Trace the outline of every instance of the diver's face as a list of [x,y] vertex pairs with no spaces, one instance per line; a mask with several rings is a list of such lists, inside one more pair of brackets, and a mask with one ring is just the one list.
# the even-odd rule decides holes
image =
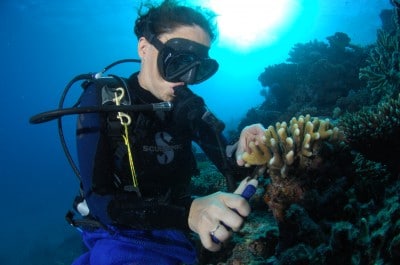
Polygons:
[[[157,98],[162,101],[172,101],[175,96],[174,93],[174,88],[184,84],[183,82],[168,82],[162,78],[158,70],[157,61],[158,52],[156,48],[143,37],[140,37],[138,45],[138,53],[142,61],[141,68],[138,78],[139,78],[139,82],[142,87],[150,92]],[[208,47],[210,46],[210,39],[208,34],[198,26],[180,26],[172,32],[163,34],[159,36],[160,41],[164,43],[173,38],[184,38],[199,43]]]

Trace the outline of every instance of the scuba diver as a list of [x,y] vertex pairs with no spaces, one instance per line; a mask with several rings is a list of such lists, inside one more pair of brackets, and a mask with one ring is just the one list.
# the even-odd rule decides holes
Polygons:
[[[211,77],[218,70],[218,63],[208,55],[211,43],[216,37],[214,20],[216,15],[210,11],[180,5],[174,0],[164,0],[161,4],[156,5],[142,6],[134,26],[134,32],[138,39],[137,49],[140,59],[140,70],[127,78],[116,76],[102,77],[96,74],[82,84],[84,90],[77,105],[68,113],[68,109],[55,115],[79,113],[76,135],[81,190],[74,203],[74,212],[69,212],[67,218],[81,233],[88,251],[75,260],[73,265],[132,264],[195,264],[197,260],[196,248],[187,235],[191,231],[197,233],[203,247],[211,251],[219,251],[223,243],[229,239],[234,231],[238,231],[251,210],[247,200],[254,192],[258,181],[246,178],[251,168],[245,167],[241,155],[245,152],[251,152],[248,145],[252,141],[262,143],[265,129],[259,123],[243,128],[237,143],[230,145],[222,133],[224,126],[207,108],[202,98],[192,92],[187,85],[200,83]],[[191,179],[198,171],[191,143],[195,141],[226,178],[229,192],[219,192],[202,197],[192,197],[189,187]],[[39,116],[30,120],[32,124],[47,121],[47,117]],[[150,106],[150,110],[139,106]]]

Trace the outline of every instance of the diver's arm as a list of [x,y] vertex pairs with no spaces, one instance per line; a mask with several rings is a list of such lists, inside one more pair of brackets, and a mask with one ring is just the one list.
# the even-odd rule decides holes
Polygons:
[[228,190],[233,192],[238,184],[236,182],[244,178],[250,174],[250,169],[243,167],[236,162],[236,157],[235,153],[238,145],[237,144],[229,145],[227,140],[222,132],[216,132],[213,128],[203,121],[199,121],[196,127],[196,136],[195,141],[202,149],[208,158],[216,165],[218,169],[225,177],[227,181]]

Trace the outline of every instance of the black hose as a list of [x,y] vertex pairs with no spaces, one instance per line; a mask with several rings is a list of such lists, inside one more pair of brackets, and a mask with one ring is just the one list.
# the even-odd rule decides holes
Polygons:
[[163,102],[159,103],[150,104],[132,105],[120,105],[118,106],[114,105],[110,105],[86,107],[78,107],[59,109],[48,111],[32,116],[29,121],[32,124],[37,124],[47,122],[66,115],[93,113],[116,112],[142,111],[152,111],[157,110],[168,111],[172,109],[172,103],[168,102]]
[[65,108],[63,107],[65,99],[71,87],[78,81],[87,81],[100,78],[103,74],[115,65],[128,62],[140,63],[141,61],[137,59],[123,59],[113,63],[104,68],[101,72],[93,74],[94,73],[82,74],[75,77],[65,86],[63,93],[60,98],[58,109],[56,110],[49,111],[32,116],[29,121],[32,124],[37,124],[42,123],[56,119],[58,119],[58,131],[62,147],[70,165],[80,181],[81,181],[81,176],[78,168],[73,160],[68,148],[64,135],[62,121],[62,116],[66,115],[87,113],[100,112],[120,111],[153,110],[168,110],[172,109],[172,104],[168,102],[164,102],[156,104],[133,106],[112,106],[90,107],[79,108],[80,98],[72,108]]

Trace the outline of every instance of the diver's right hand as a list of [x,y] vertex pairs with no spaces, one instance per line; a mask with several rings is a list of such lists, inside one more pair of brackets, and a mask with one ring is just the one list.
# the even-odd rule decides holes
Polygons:
[[[203,197],[198,198],[193,201],[190,209],[188,221],[190,229],[195,232],[198,233],[202,244],[205,248],[211,251],[217,251],[221,249],[221,244],[229,239],[232,235],[232,231],[238,231],[241,227],[245,217],[249,215],[251,209],[247,200],[240,195],[247,185],[252,185],[257,186],[258,182],[254,179],[249,182],[245,178],[234,193],[229,193],[219,192]],[[218,240],[212,240],[212,236]]]

